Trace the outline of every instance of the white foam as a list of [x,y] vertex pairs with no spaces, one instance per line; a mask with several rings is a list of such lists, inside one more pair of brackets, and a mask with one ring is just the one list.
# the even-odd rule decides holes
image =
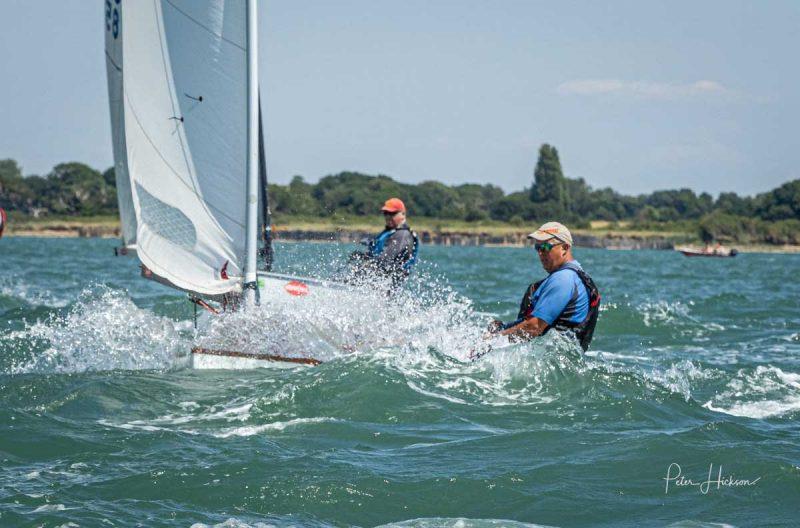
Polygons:
[[[126,423],[117,424],[104,419],[101,419],[96,422],[105,426],[128,430],[139,430],[151,432],[158,431],[173,431],[170,428],[154,426],[137,421]],[[192,434],[196,434],[194,431],[180,431]]]
[[57,511],[65,511],[67,508],[62,504],[46,504],[38,507],[30,513],[54,512]]
[[689,306],[678,301],[663,301],[647,302],[640,304],[637,308],[638,312],[642,315],[644,324],[648,327],[665,325],[673,325],[677,323],[683,323],[690,318]]
[[710,410],[735,416],[762,419],[770,417],[777,416],[800,410],[800,397],[790,398],[780,401],[767,401],[744,403],[736,403],[727,408],[714,406],[711,400],[707,402],[702,406]]
[[585,352],[586,356],[605,360],[612,359],[624,360],[643,361],[647,361],[651,358],[644,356],[615,353],[604,351],[596,351],[590,350]]
[[499,527],[518,528],[552,528],[545,525],[534,524],[516,521],[501,519],[481,519],[459,518],[418,518],[381,525],[374,528],[495,528]]
[[316,417],[312,418],[299,418],[286,421],[282,421],[258,425],[235,427],[212,435],[221,438],[226,438],[234,436],[246,437],[262,433],[266,431],[282,431],[287,428],[305,424],[313,424],[329,422],[338,422],[338,419],[327,417]]
[[[153,432],[158,431],[166,431],[196,435],[205,433],[209,423],[213,426],[216,421],[235,422],[243,422],[251,418],[252,402],[242,403],[239,401],[231,402],[232,406],[224,407],[213,405],[205,409],[195,402],[182,402],[177,405],[188,414],[175,414],[171,413],[153,418],[134,420],[121,423],[117,423],[104,419],[97,421],[102,425],[123,429]],[[202,425],[203,429],[197,429]]]
[[800,373],[786,372],[777,367],[759,365],[755,370],[741,369],[737,372],[737,376],[728,382],[726,390],[707,402],[703,406],[713,411],[743,417],[758,419],[781,416],[800,410]]
[[407,381],[407,385],[413,390],[422,394],[428,396],[445,400],[453,403],[462,404],[467,404],[467,402],[461,399],[445,394],[439,394],[432,391],[425,390],[414,383],[410,381]]

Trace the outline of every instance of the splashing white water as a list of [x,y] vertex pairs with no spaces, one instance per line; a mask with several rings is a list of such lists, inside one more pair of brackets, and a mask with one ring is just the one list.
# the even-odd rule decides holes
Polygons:
[[[386,284],[371,284],[367,287],[319,288],[311,295],[298,299],[277,292],[258,308],[213,318],[197,338],[202,347],[292,356],[313,357],[325,361],[355,355],[397,371],[406,379],[408,387],[422,394],[457,403],[488,403],[494,405],[514,405],[552,401],[551,388],[556,378],[574,374],[584,367],[582,356],[574,339],[555,332],[533,343],[510,345],[505,337],[487,341],[483,339],[485,318],[476,313],[470,300],[433,281],[425,281],[426,288],[398,290],[386,295]],[[491,348],[491,352],[475,363],[470,361],[470,353]]]
[[700,380],[708,380],[720,375],[719,371],[712,369],[704,369],[700,364],[690,360],[684,360],[670,365],[664,369],[655,368],[646,373],[642,372],[642,376],[675,394],[681,394],[686,401],[691,400],[693,382]]
[[[166,369],[175,366],[178,358],[188,352],[188,341],[179,334],[175,322],[137,307],[124,293],[105,287],[95,287],[83,291],[74,306],[64,315],[51,315],[48,319],[28,325],[25,330],[12,333],[4,337],[4,341],[12,343],[12,347],[28,357],[21,358],[11,368],[11,374],[28,373],[68,373],[88,371],[117,370]],[[23,347],[30,348],[32,344],[38,344],[43,350],[18,350]]]
[[355,353],[373,353],[379,350],[407,351],[417,348],[438,345],[436,349],[451,351],[469,350],[467,346],[457,347],[459,340],[472,343],[477,335],[473,327],[475,318],[470,301],[450,291],[431,289],[424,291],[396,290],[388,294],[386,285],[311,287],[313,293],[306,296],[291,296],[279,291],[263,294],[262,304],[252,309],[233,312],[210,318],[197,335],[197,344],[205,348],[317,358],[325,361]]

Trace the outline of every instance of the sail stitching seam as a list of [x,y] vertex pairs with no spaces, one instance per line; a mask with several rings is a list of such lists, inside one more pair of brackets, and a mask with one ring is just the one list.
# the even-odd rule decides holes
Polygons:
[[235,42],[227,38],[221,34],[217,33],[202,23],[197,20],[187,13],[178,7],[170,0],[166,0],[164,1],[185,17],[200,27],[204,29],[211,34],[228,43],[246,52],[246,49]]
[[244,227],[244,225],[228,215],[220,209],[207,202],[201,195],[197,193],[193,186],[189,185],[166,159],[150,137],[140,120],[138,115],[128,95],[127,91],[125,91],[125,97],[130,108],[130,111],[142,133],[159,157],[169,169],[186,188],[208,207],[216,211],[221,215],[240,227]]
[[[209,203],[205,199],[198,191],[194,181],[191,182],[191,186],[185,182],[175,170],[164,160],[170,168],[178,177],[199,199],[208,209],[213,209],[232,222],[240,227],[244,227],[244,225],[228,215],[223,211]],[[159,47],[161,51],[165,77],[171,87],[169,72],[167,67],[165,46],[164,45],[166,41],[161,30],[163,22],[160,19],[160,11],[156,6],[156,12],[160,22],[157,26],[159,33]],[[181,145],[181,150],[186,163],[187,171],[191,174],[191,165],[187,156],[187,149],[183,141],[183,136],[179,134],[179,141]],[[173,115],[177,115],[175,107],[175,102],[170,96],[170,103],[172,107]],[[158,152],[158,150],[148,136],[148,140]],[[147,135],[140,123],[139,123],[146,137]],[[163,158],[159,151],[159,156]],[[157,0],[154,0],[155,5]]]

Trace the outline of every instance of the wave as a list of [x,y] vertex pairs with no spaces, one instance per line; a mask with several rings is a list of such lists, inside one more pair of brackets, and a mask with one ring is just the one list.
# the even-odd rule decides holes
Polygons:
[[[800,409],[800,376],[772,367],[759,367],[753,372],[741,370],[732,381],[725,372],[686,358],[668,362],[644,349],[616,352],[595,351],[583,354],[572,339],[556,332],[531,342],[514,344],[482,340],[484,314],[475,311],[471,301],[438,282],[434,287],[407,289],[389,297],[378,287],[326,291],[311,305],[289,307],[267,302],[259,308],[211,318],[194,336],[189,321],[175,321],[136,306],[125,292],[102,286],[87,288],[65,314],[53,314],[20,330],[0,336],[0,344],[11,351],[5,373],[67,373],[116,370],[167,370],[184,367],[193,342],[206,347],[318,357],[329,364],[310,375],[335,386],[343,375],[362,379],[386,375],[419,396],[456,405],[522,406],[573,405],[599,398],[662,398],[674,394],[693,404],[693,393],[710,382],[728,381],[728,388],[703,404],[711,411],[758,418],[783,415]],[[282,429],[280,424],[310,424],[325,417],[285,415],[246,417],[239,427],[186,428],[185,432],[205,432],[225,436],[244,436]],[[644,303],[639,314],[644,325],[698,324],[691,319],[688,306],[680,303]],[[122,422],[132,428],[175,428],[182,423],[212,422],[222,416],[198,415],[188,406],[177,413],[139,422]],[[477,362],[468,360],[475,349],[493,350]],[[301,373],[290,375],[300,388],[308,381]],[[252,407],[258,399],[236,404]],[[604,314],[627,309],[615,306]]]
[[0,277],[0,305],[12,303],[22,303],[33,306],[55,308],[62,308],[68,305],[73,299],[63,296],[44,288],[34,286],[16,277]]
[[[632,374],[636,381],[625,390],[677,393],[689,401],[693,382],[707,377],[700,366],[690,362],[679,362],[663,368],[633,366],[624,361],[641,355],[615,354],[614,358],[624,362],[614,367],[602,353],[583,355],[574,339],[555,332],[528,343],[508,344],[505,338],[483,341],[483,317],[474,310],[471,301],[439,283],[434,287],[403,290],[389,297],[378,287],[323,291],[312,305],[281,305],[271,301],[255,309],[211,317],[194,337],[188,321],[173,321],[136,306],[125,292],[101,286],[86,289],[66,314],[56,314],[0,338],[14,349],[16,360],[6,371],[10,373],[66,373],[113,370],[166,370],[185,366],[188,349],[195,343],[205,347],[299,356],[310,355],[334,364],[322,376],[333,383],[344,370],[362,370],[366,377],[388,370],[410,390],[422,396],[463,405],[544,405],[592,391],[588,387],[611,393],[615,386],[628,384]],[[476,363],[469,360],[472,352],[490,347],[492,351]],[[256,423],[241,432],[259,431],[263,423]],[[130,426],[164,427],[158,421]],[[196,421],[196,417],[185,415],[187,421]],[[218,434],[239,434],[216,430]]]
[[[471,407],[479,412],[487,407],[507,407],[519,412],[557,416],[571,416],[600,412],[606,414],[625,410],[644,417],[657,414],[651,410],[683,391],[686,383],[709,376],[702,368],[691,363],[678,364],[656,377],[620,368],[616,370],[601,363],[584,362],[568,348],[543,344],[532,347],[529,343],[515,348],[509,347],[490,360],[467,364],[433,352],[424,360],[416,356],[357,354],[332,361],[314,369],[298,369],[293,371],[263,371],[248,374],[202,373],[205,377],[214,375],[215,397],[207,402],[191,400],[175,402],[160,399],[159,412],[143,417],[140,411],[102,419],[99,425],[132,431],[200,435],[221,438],[262,436],[269,437],[316,435],[332,427],[361,431],[365,424],[374,424],[367,429],[393,422],[392,413],[421,406],[434,415],[448,407]],[[507,425],[465,424],[468,435],[503,434],[516,431],[521,424]],[[671,408],[677,413],[694,415],[700,406],[692,401],[682,405],[680,399],[671,399]],[[129,405],[142,394],[123,394]],[[451,408],[447,413],[463,414],[461,410]],[[188,373],[193,383],[198,382],[195,374]]]

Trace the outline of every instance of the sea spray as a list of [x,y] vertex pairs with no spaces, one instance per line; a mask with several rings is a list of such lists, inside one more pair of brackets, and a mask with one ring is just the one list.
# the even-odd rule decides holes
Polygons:
[[25,329],[2,336],[3,346],[9,348],[15,357],[8,373],[69,373],[89,371],[118,370],[166,369],[179,365],[181,356],[186,356],[190,342],[178,329],[180,324],[137,307],[125,293],[105,286],[96,286],[85,289],[70,308],[63,313],[52,313],[48,318],[27,324]]

